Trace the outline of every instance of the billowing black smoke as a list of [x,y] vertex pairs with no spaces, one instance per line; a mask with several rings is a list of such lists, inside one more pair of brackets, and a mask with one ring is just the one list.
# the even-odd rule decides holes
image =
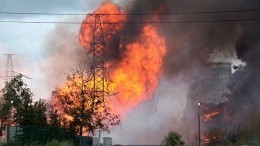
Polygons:
[[[238,68],[238,71],[234,73],[231,79],[229,86],[232,94],[231,95],[230,100],[227,105],[230,113],[234,118],[233,121],[236,124],[240,124],[244,121],[251,118],[252,115],[256,113],[260,114],[260,100],[259,96],[260,92],[259,88],[260,86],[260,57],[259,59],[260,51],[260,30],[258,26],[259,22],[253,23],[248,23],[250,24],[244,27],[245,31],[239,38],[236,43],[237,56],[246,63],[246,66]],[[234,108],[238,106],[240,108]]]
[[[260,28],[260,20],[236,21],[223,21],[226,20],[260,19],[260,14],[258,11],[252,11],[250,12],[194,13],[186,14],[158,15],[158,22],[177,22],[164,24],[166,23],[152,24],[159,28],[160,35],[164,36],[167,47],[167,54],[164,60],[164,77],[170,80],[181,75],[184,81],[189,83],[189,90],[185,113],[192,122],[197,114],[196,108],[197,102],[203,95],[207,89],[205,85],[207,74],[204,73],[208,68],[209,62],[228,62],[237,57],[247,64],[243,67],[235,68],[238,70],[232,75],[228,87],[230,91],[226,97],[225,105],[224,109],[229,117],[229,124],[234,125],[241,124],[251,115],[247,113],[260,113],[260,89],[259,91],[260,83]],[[127,13],[136,14],[147,14],[161,12],[161,13],[182,12],[198,12],[234,10],[239,10],[258,9],[260,6],[260,0],[254,0],[249,1],[239,0],[173,0],[136,0],[127,8]],[[145,23],[143,24],[133,24],[124,26],[121,32],[120,36],[127,36],[129,41],[134,41],[141,31]],[[129,15],[126,22],[141,22],[154,21],[153,15]],[[124,56],[124,53],[117,50],[113,56],[118,59]],[[205,21],[199,23],[195,21]],[[197,125],[194,122],[193,126]]]
[[[140,35],[142,28],[149,23],[143,23],[133,24],[133,22],[144,22],[157,21],[163,23],[150,24],[156,26],[159,30],[159,34],[165,38],[167,49],[167,53],[163,61],[164,73],[161,82],[162,92],[167,91],[161,95],[171,97],[174,102],[179,94],[168,92],[177,90],[170,88],[178,88],[179,93],[187,92],[187,96],[185,108],[181,117],[183,119],[179,124],[176,117],[169,116],[169,118],[157,115],[153,121],[159,127],[156,127],[158,133],[149,132],[150,129],[144,130],[135,137],[131,135],[132,140],[143,140],[136,143],[143,144],[149,144],[148,142],[160,142],[159,138],[171,128],[175,128],[174,130],[181,132],[185,140],[189,139],[193,139],[197,130],[197,113],[197,103],[205,94],[209,90],[208,86],[209,82],[215,82],[207,80],[215,75],[206,71],[210,62],[219,62],[230,63],[237,58],[246,63],[245,67],[236,67],[236,71],[231,77],[227,88],[231,91],[224,94],[224,100],[220,103],[213,103],[213,105],[219,106],[226,115],[218,116],[224,120],[218,119],[218,126],[222,121],[226,126],[242,124],[250,117],[250,113],[260,113],[260,88],[260,44],[259,40],[260,36],[260,21],[254,20],[242,21],[245,19],[260,19],[259,11],[235,12],[201,13],[177,14],[153,15],[137,15],[140,14],[163,13],[204,12],[250,10],[260,9],[260,0],[254,0],[249,1],[241,0],[146,0],[136,0],[128,3],[128,6],[124,6],[126,13],[135,14],[127,16],[126,25],[113,38],[109,45],[111,51],[109,55],[110,59],[119,60],[124,57],[124,50],[120,50],[118,46],[130,43],[137,40]],[[135,109],[137,114],[133,115],[134,119],[142,115],[138,109]],[[130,120],[125,124],[130,127],[133,122]],[[148,125],[146,123],[138,123],[137,125],[144,124],[143,128]],[[186,91],[185,84],[188,84],[188,91]],[[225,21],[227,20],[237,20],[235,21]],[[127,43],[120,42],[125,40]],[[188,126],[191,127],[184,131]],[[164,23],[165,22],[174,22],[172,23]]]
[[[167,48],[167,55],[164,60],[164,67],[165,75],[172,77],[179,73],[186,74],[188,79],[191,83],[195,83],[201,78],[203,78],[204,69],[210,61],[217,59],[220,61],[225,61],[236,56],[247,64],[245,67],[240,69],[234,76],[235,79],[238,75],[241,79],[231,83],[230,87],[233,94],[248,94],[246,95],[241,95],[245,98],[249,98],[254,104],[258,104],[259,98],[256,99],[259,76],[259,55],[260,51],[259,46],[259,36],[260,31],[258,26],[260,21],[236,21],[232,22],[222,21],[221,20],[229,20],[252,19],[259,18],[260,16],[259,12],[238,12],[226,13],[197,13],[173,15],[159,15],[159,22],[173,22],[188,21],[188,23],[154,24],[160,28],[160,34],[166,38]],[[209,1],[205,0],[200,0],[196,1],[192,0],[151,0],[147,1],[137,0],[128,9],[127,13],[138,14],[156,13],[162,7],[161,13],[202,11],[203,12],[211,11],[240,10],[256,9],[260,7],[260,2],[256,0],[248,2],[233,0],[228,1],[224,0]],[[136,26],[130,25],[126,25],[123,32],[131,36],[137,36],[144,24],[137,24]],[[128,22],[153,21],[153,17],[148,15],[134,15],[128,17]],[[216,20],[220,20],[218,22],[207,22],[197,23],[194,21],[213,21]],[[250,84],[250,88],[246,84]],[[248,87],[246,89],[242,87]],[[240,93],[235,93],[239,91]]]

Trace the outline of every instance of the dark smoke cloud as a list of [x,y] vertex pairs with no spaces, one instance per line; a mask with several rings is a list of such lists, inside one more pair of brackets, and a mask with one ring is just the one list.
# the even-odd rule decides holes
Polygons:
[[[238,57],[243,61],[246,62],[246,66],[237,71],[232,76],[229,84],[229,88],[231,92],[225,105],[225,109],[232,120],[229,123],[234,124],[244,123],[246,117],[241,119],[240,112],[244,115],[249,112],[255,112],[259,113],[259,107],[260,101],[258,88],[260,84],[259,69],[260,62],[258,58],[260,54],[259,31],[259,21],[237,21],[235,22],[224,22],[186,23],[164,24],[155,24],[159,29],[161,35],[166,39],[167,49],[167,54],[164,60],[164,78],[170,80],[181,77],[183,79],[176,82],[171,82],[169,86],[163,88],[166,89],[177,89],[176,85],[186,83],[190,85],[188,89],[183,88],[180,92],[187,92],[186,106],[184,112],[184,121],[191,121],[190,126],[192,127],[189,133],[191,140],[195,135],[197,123],[196,118],[197,110],[196,106],[199,99],[206,91],[205,82],[208,75],[204,73],[207,71],[209,62],[229,62]],[[258,9],[260,6],[260,1],[256,0],[249,1],[241,0],[173,0],[136,0],[128,7],[124,7],[128,13],[140,13],[173,12],[210,11],[238,10],[249,9]],[[202,21],[213,20],[233,19],[256,18],[260,17],[258,12],[244,12],[242,13],[217,13],[178,15],[159,15],[159,21],[193,21],[198,20]],[[132,138],[132,143],[144,143],[150,140],[157,141],[156,144],[160,143],[161,137],[158,137],[157,134],[166,134],[169,128],[180,131],[183,135],[187,143],[187,133],[179,129],[184,129],[188,126],[182,122],[178,123],[178,116],[172,119],[164,116],[161,120],[166,120],[166,123],[157,121],[156,128],[158,133],[151,132],[148,134],[141,131],[137,132],[141,135],[147,135],[141,140]],[[119,34],[121,36],[130,36],[127,41],[135,41],[141,30],[145,24],[139,25],[126,25]],[[153,16],[128,16],[128,22],[145,21],[153,21]],[[120,60],[124,56],[124,52],[115,51],[113,56]],[[176,103],[174,96],[177,93],[170,93],[171,97],[168,102]],[[178,124],[180,126],[165,126],[165,124]],[[141,127],[140,125],[146,125],[145,121],[136,127]],[[126,123],[134,123],[130,120],[125,120]],[[141,129],[132,127],[131,131]],[[149,113],[143,119],[150,118]],[[151,107],[142,105],[148,109]],[[136,115],[141,114],[136,111]],[[167,97],[165,95],[161,98]],[[159,123],[163,123],[161,126]]]
[[259,57],[260,53],[260,36],[259,21],[254,23],[250,23],[244,27],[244,31],[237,41],[236,46],[237,56],[247,64],[236,72],[234,74],[231,79],[231,83],[229,85],[232,95],[231,93],[230,101],[227,106],[230,114],[234,117],[231,123],[238,124],[243,124],[243,121],[247,121],[253,115],[251,114],[260,113],[260,105],[259,107],[260,101],[259,95],[260,93],[259,89],[260,83],[260,61]]

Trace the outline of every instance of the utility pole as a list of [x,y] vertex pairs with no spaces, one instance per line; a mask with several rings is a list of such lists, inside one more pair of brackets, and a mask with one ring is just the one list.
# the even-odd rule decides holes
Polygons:
[[188,118],[188,146],[190,146],[190,123]]
[[202,103],[198,102],[198,139],[199,143],[198,141],[199,145],[200,146],[201,142],[200,133],[200,104]]

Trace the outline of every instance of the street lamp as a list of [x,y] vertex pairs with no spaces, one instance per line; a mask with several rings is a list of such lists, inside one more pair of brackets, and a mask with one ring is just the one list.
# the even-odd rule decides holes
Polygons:
[[200,104],[202,103],[198,102],[198,136],[199,146],[200,146],[200,140],[201,142],[200,137]]

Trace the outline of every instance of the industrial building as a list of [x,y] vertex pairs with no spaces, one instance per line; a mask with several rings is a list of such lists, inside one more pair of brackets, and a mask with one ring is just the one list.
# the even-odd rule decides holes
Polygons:
[[204,103],[212,103],[216,104],[225,102],[227,99],[225,96],[225,94],[229,93],[228,86],[229,79],[232,73],[231,68],[231,63],[224,63],[217,62],[213,63],[210,63],[209,66],[206,71],[204,81],[204,87],[205,91],[203,91],[204,93],[200,101]]

